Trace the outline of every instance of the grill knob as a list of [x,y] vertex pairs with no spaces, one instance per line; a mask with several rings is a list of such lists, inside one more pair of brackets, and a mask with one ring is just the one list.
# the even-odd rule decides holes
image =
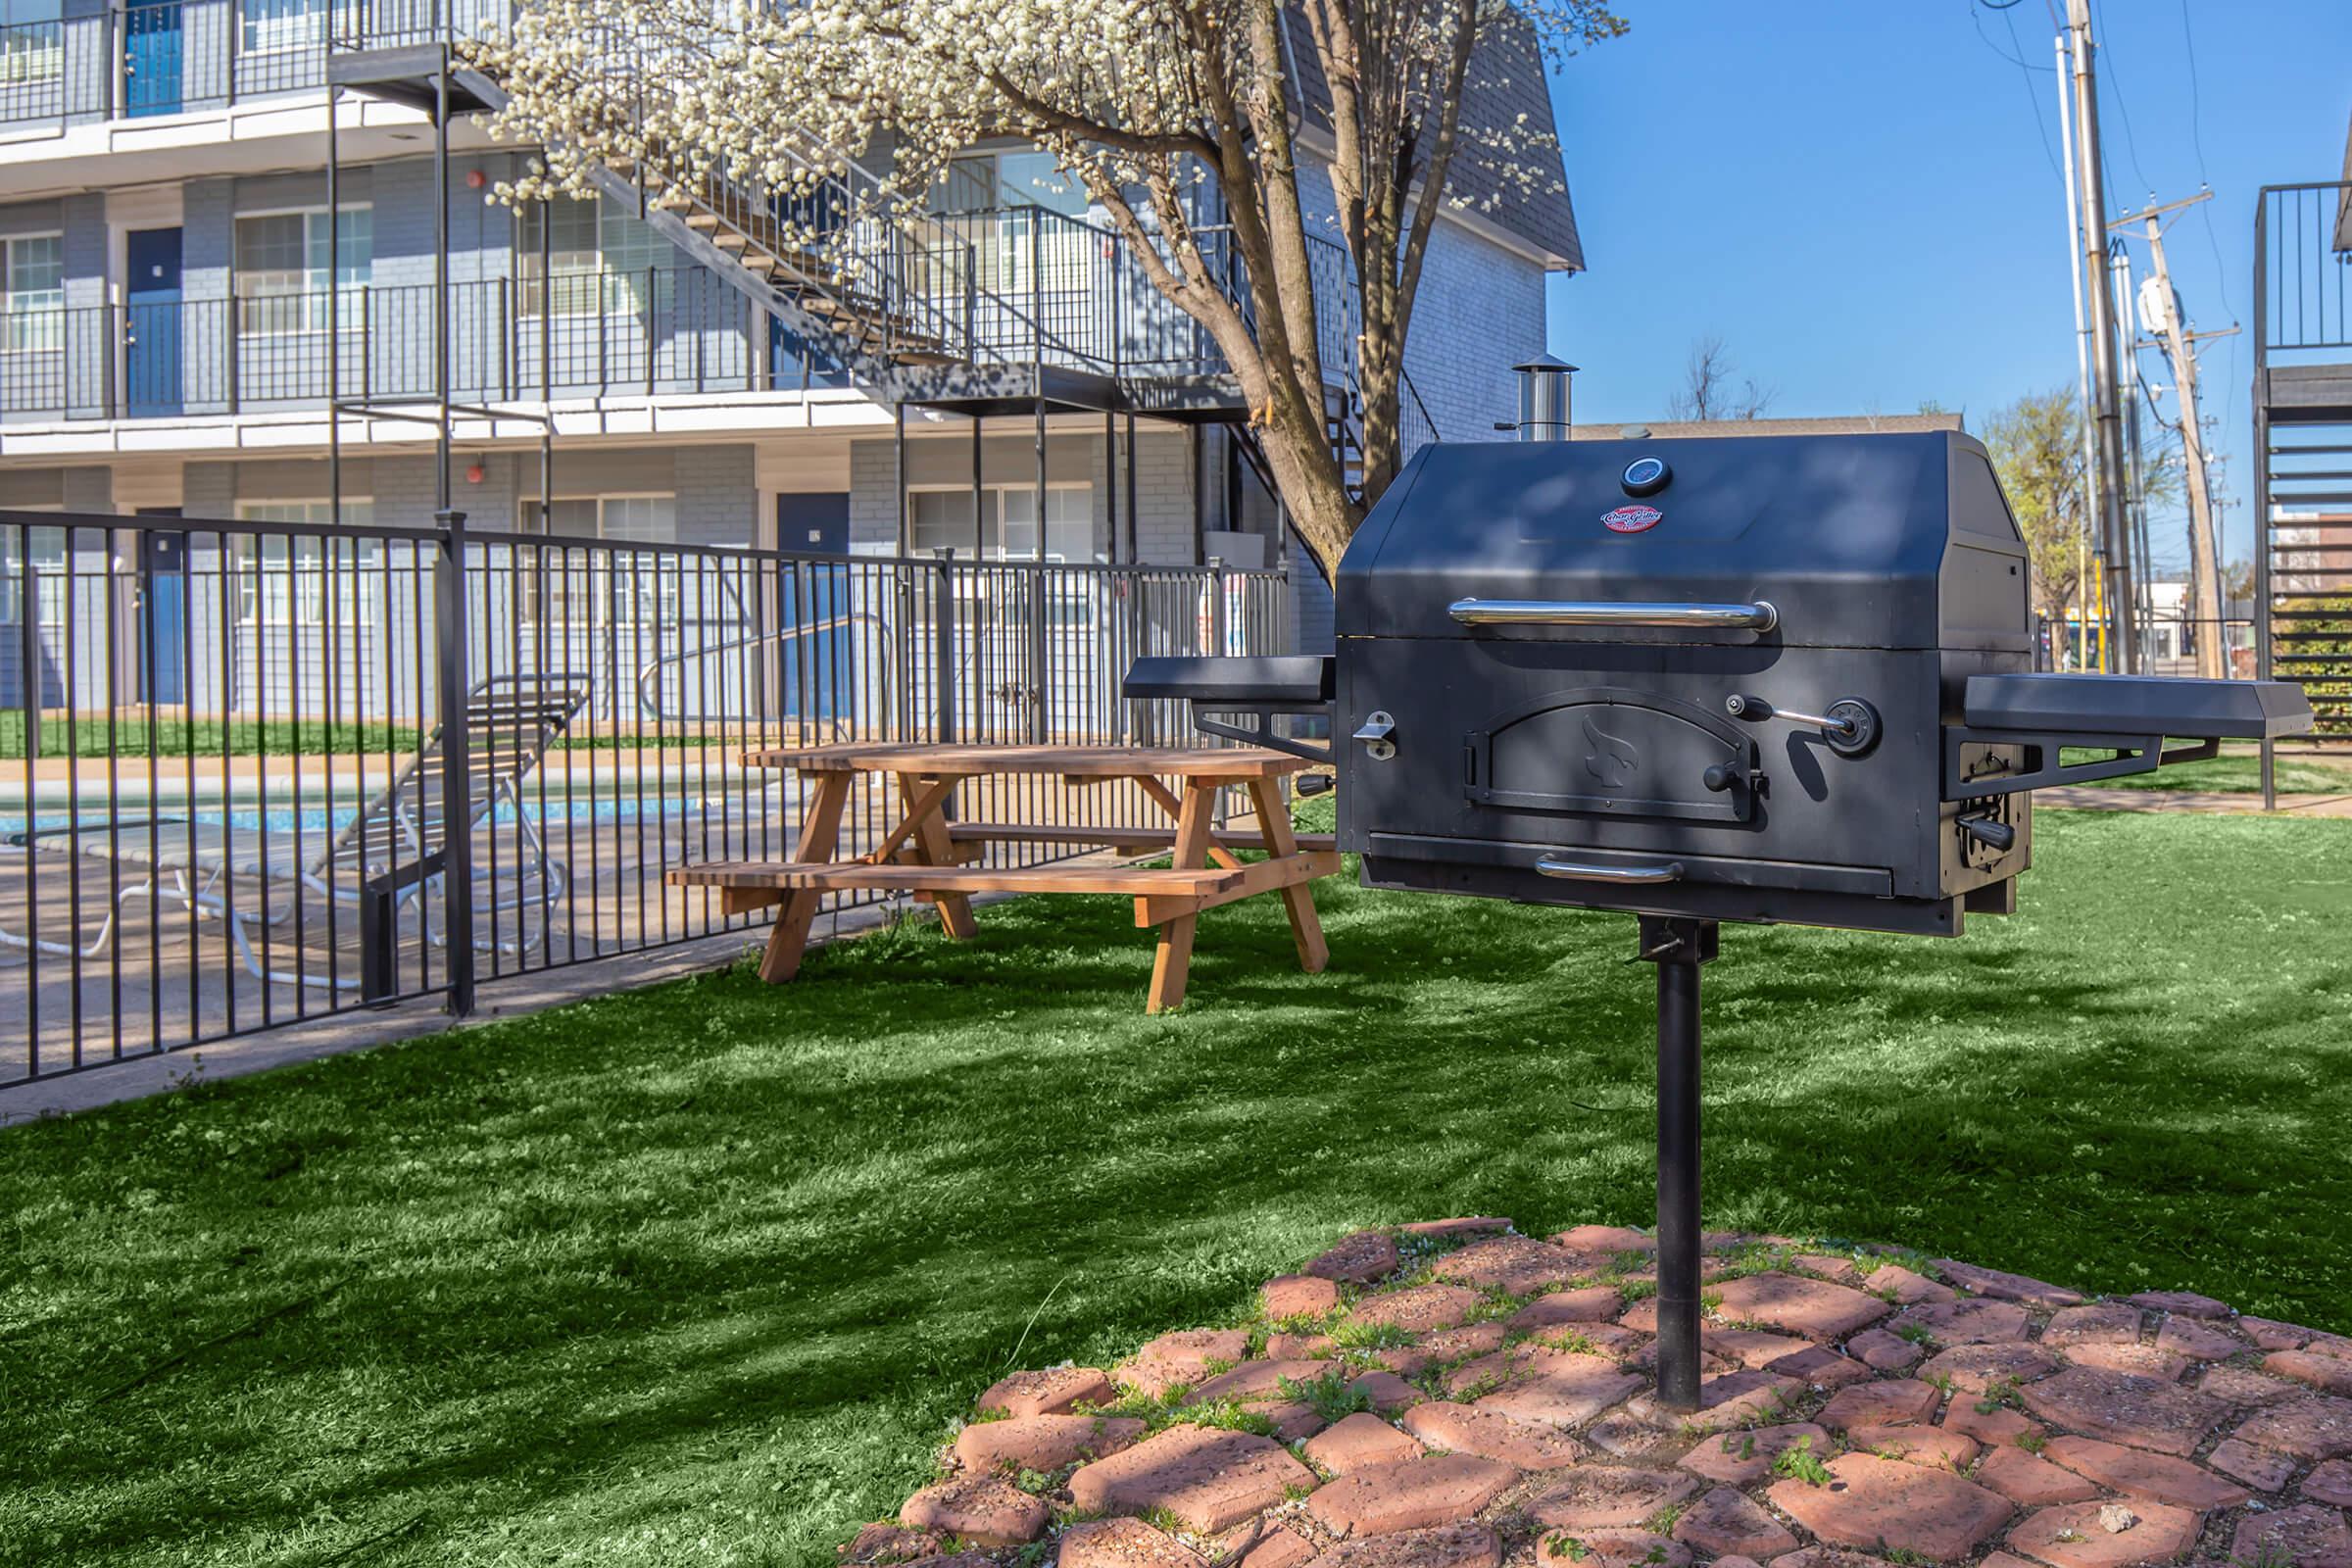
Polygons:
[[1721,793],[1733,787],[1738,779],[1738,772],[1729,764],[1717,763],[1707,767],[1702,774],[1702,782],[1705,788],[1711,792]]

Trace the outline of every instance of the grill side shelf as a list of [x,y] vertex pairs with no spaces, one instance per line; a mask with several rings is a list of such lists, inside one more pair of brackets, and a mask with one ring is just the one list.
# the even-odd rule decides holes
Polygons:
[[[2155,770],[2160,765],[2207,759],[2218,755],[2219,739],[2205,739],[2192,746],[2165,750],[2163,734],[2125,736],[2109,733],[2072,733],[1984,728],[1962,725],[1945,727],[1942,736],[1942,801],[1962,802],[2048,787],[2082,784]],[[1970,774],[1966,747],[1973,746],[2021,748],[2026,755],[2022,766],[2012,771]],[[2113,757],[2072,763],[2061,761],[2065,748],[2087,749],[2117,753]]]

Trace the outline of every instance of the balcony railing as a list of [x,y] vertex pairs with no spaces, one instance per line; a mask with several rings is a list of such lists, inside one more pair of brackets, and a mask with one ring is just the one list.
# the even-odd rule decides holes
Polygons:
[[[324,402],[331,380],[343,400],[425,400],[435,395],[433,285],[346,286],[331,304],[325,291],[30,312],[0,319],[0,416],[12,420],[161,417],[292,410]],[[462,402],[505,402],[593,396],[681,394],[847,384],[839,368],[819,353],[771,339],[759,313],[720,278],[700,269],[652,269],[644,271],[558,274],[549,286],[534,278],[501,277],[451,284],[451,391]]]

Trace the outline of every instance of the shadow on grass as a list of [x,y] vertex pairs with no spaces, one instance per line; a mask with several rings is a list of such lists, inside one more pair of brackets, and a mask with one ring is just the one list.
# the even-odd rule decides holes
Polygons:
[[[368,1562],[824,1562],[857,1522],[894,1509],[972,1394],[1013,1363],[1107,1362],[1157,1331],[1243,1312],[1256,1284],[1352,1226],[1483,1210],[1537,1228],[1648,1217],[1652,982],[1622,917],[1389,895],[1322,884],[1334,969],[1300,976],[1279,909],[1264,900],[1207,916],[1186,1011],[1142,1015],[1152,946],[1118,900],[1037,900],[988,909],[971,944],[911,930],[822,951],[786,990],[734,972],[5,1135],[0,1179],[16,1259],[0,1324],[0,1429],[24,1484],[0,1500],[0,1541],[25,1560],[314,1563],[389,1531]],[[1816,932],[1734,930],[1707,976],[1710,1224],[1892,1240],[2102,1290],[2187,1286],[2263,1312],[2344,1328],[2352,1200],[2337,1118],[2350,1068],[2347,825],[2051,816],[2027,913],[1947,944]],[[312,1307],[212,1343],[342,1281]],[[179,1353],[188,1358],[111,1398],[124,1382]]]

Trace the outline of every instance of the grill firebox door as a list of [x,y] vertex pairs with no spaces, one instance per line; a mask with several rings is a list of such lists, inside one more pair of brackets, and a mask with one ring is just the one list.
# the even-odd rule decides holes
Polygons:
[[1751,733],[1690,703],[1631,688],[1592,686],[1549,693],[1500,714],[1465,738],[1465,795],[1474,804],[1506,808],[1730,822],[1749,821],[1759,784]]

